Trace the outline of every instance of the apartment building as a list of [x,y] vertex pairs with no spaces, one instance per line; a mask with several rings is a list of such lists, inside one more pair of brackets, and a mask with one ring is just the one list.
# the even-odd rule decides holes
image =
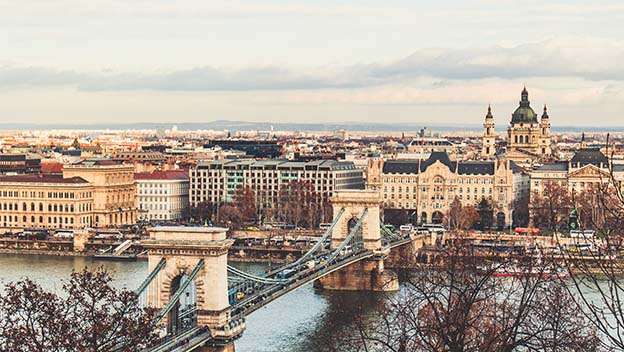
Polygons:
[[188,170],[174,170],[162,171],[158,170],[150,173],[138,173],[134,175],[136,181],[137,191],[137,202],[138,206],[139,220],[164,221],[182,219],[189,207],[189,175]]
[[342,162],[331,160],[319,160],[307,162],[295,162],[276,159],[272,160],[217,160],[200,162],[190,169],[190,206],[196,206],[202,202],[215,203],[232,201],[235,192],[238,188],[248,186],[254,191],[260,204],[269,204],[276,199],[283,185],[292,181],[309,181],[313,190],[317,192],[322,198],[329,199],[335,190],[348,189],[364,189],[363,170],[357,169],[352,162]]

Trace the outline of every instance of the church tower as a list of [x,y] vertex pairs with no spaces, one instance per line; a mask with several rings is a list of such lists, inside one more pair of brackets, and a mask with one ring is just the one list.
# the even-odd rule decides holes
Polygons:
[[551,126],[548,113],[546,103],[543,109],[543,113],[541,117],[540,125],[541,131],[540,130],[539,147],[539,151],[542,157],[547,157],[551,156],[552,152],[551,145],[551,132],[550,130]]
[[482,141],[482,148],[481,157],[488,158],[494,156],[496,153],[496,138],[494,128],[495,126],[493,116],[491,112],[491,106],[488,106],[488,111],[483,125],[484,131]]

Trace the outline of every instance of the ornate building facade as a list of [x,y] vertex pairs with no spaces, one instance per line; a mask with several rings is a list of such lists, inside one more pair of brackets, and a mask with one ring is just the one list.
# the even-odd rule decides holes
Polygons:
[[60,176],[34,175],[17,175],[13,176],[0,176],[0,227],[6,230],[30,228],[47,229],[77,229],[92,226],[93,220],[93,185],[81,177],[64,178]]
[[93,208],[94,216],[93,227],[102,227],[126,225],[133,225],[137,220],[138,216],[136,202],[136,187],[134,177],[134,166],[122,164],[108,159],[88,159],[78,163],[64,166],[63,173],[64,178],[80,177],[86,180],[93,185]]
[[551,146],[550,122],[546,105],[544,105],[543,113],[539,122],[535,112],[530,106],[530,102],[528,98],[528,92],[525,87],[521,93],[521,99],[519,103],[519,107],[514,111],[508,130],[508,140],[506,152],[506,158],[520,162],[529,163],[536,159],[541,159],[550,157],[552,153]]
[[[548,159],[552,156],[550,121],[546,106],[545,104],[541,118],[538,121],[538,116],[530,105],[527,88],[525,87],[521,93],[521,99],[518,107],[513,113],[507,132],[507,146],[505,152],[505,158],[521,164],[530,164],[534,161]],[[485,118],[482,148],[482,157],[487,158],[491,157],[496,154],[495,148],[496,148],[493,117],[490,108],[488,108],[488,113]]]
[[434,222],[442,222],[455,198],[465,205],[475,205],[485,198],[494,208],[494,224],[499,227],[508,226],[512,219],[513,203],[515,198],[528,193],[528,176],[520,171],[512,161],[507,160],[485,161],[451,161],[446,153],[434,152],[427,160],[384,160],[380,158],[370,158],[367,179],[367,187],[373,189],[379,189],[382,195],[385,212],[402,211],[411,214],[412,221],[421,223]]
[[568,161],[548,163],[538,167],[530,172],[531,181],[530,188],[531,194],[542,194],[545,186],[548,182],[552,182],[556,183],[560,186],[565,187],[572,193],[578,194],[595,184],[607,183],[611,181],[611,171],[613,172],[613,177],[620,182],[624,181],[624,165],[618,164],[611,165],[611,170],[609,168],[609,160],[599,149],[589,149],[585,148],[577,151],[573,158]]

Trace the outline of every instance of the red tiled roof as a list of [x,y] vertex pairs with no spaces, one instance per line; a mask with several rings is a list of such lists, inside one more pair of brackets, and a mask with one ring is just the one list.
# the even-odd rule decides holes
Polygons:
[[88,181],[80,177],[63,178],[62,176],[58,175],[15,175],[13,176],[0,176],[0,182],[4,182],[33,183],[59,183],[76,184],[89,183]]
[[54,173],[62,173],[63,169],[63,164],[61,163],[42,163],[41,166],[41,173],[47,174]]
[[134,177],[137,180],[160,180],[158,179],[167,180],[171,180],[180,179],[182,180],[190,178],[187,170],[170,170],[164,171],[160,170],[156,170],[151,173],[135,173]]

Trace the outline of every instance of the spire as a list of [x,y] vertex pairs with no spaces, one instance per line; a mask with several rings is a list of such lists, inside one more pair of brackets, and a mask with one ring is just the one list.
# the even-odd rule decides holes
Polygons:
[[486,119],[490,119],[494,117],[493,116],[491,110],[491,106],[492,105],[488,104],[488,109],[486,117]]
[[525,85],[521,93],[521,97],[520,106],[524,107],[528,107],[530,103],[529,104],[528,96],[528,92],[526,88],[526,86]]
[[544,105],[542,119],[548,119],[549,117],[547,110],[547,107],[545,103]]

